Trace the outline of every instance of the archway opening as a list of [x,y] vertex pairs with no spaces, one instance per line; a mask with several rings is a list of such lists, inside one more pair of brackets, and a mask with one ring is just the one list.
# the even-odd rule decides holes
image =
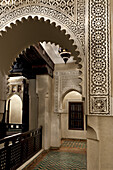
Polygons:
[[[71,72],[76,68],[80,68],[79,63],[82,60],[78,56],[80,51],[76,51],[77,47],[74,41],[70,39],[70,35],[66,35],[66,31],[64,30],[62,31],[60,27],[56,27],[54,23],[50,24],[50,22],[42,19],[38,20],[37,16],[34,18],[30,17],[27,19],[23,18],[22,21],[17,21],[16,24],[11,24],[11,28],[6,28],[7,33],[5,36],[5,32],[2,32],[2,37],[0,37],[1,55],[4,56],[3,60],[0,65],[1,69],[7,71],[9,67],[9,63],[13,62],[15,57],[17,58],[14,64],[16,69],[21,68],[21,62],[18,66],[18,62],[22,56],[24,51],[29,51],[29,47],[33,46],[37,44],[37,42],[50,42],[60,46],[60,47],[68,49],[71,53],[75,60],[74,63],[69,64],[66,66]],[[35,74],[29,76],[28,72],[23,72],[28,75],[29,87],[29,96],[30,108],[30,115],[29,119],[31,124],[30,123],[31,128],[38,126],[43,125],[43,148],[48,150],[51,146],[59,147],[62,135],[61,132],[61,119],[59,109],[55,113],[53,107],[57,102],[54,98],[54,93],[56,84],[53,82],[57,81],[54,77],[54,69],[53,71],[53,76],[48,68],[47,60],[45,66],[37,66],[33,64],[31,70],[34,69]],[[63,69],[61,74],[66,70],[63,64],[59,63],[61,64],[57,67],[55,69],[56,72],[61,72],[60,68]],[[62,90],[66,91],[65,90],[65,77],[61,76],[63,84],[62,85]],[[7,50],[4,49],[7,43]],[[76,85],[79,86],[79,80]],[[58,97],[61,90],[58,91]],[[59,78],[57,83],[60,84]],[[31,58],[35,58],[35,56],[31,56]],[[42,68],[41,75],[39,73]],[[68,83],[70,79],[66,79]],[[16,39],[12,39],[13,36]],[[29,61],[29,57],[25,57],[28,59]],[[59,103],[59,98],[57,97],[58,101]],[[25,91],[24,96],[26,93],[26,89]],[[75,67],[75,62],[77,63]],[[38,102],[38,107],[36,106]],[[80,76],[79,69],[78,71]],[[67,82],[66,84],[68,86]]]
[[79,139],[86,139],[86,130],[85,117],[86,119],[84,112],[84,103],[82,99],[82,95],[78,92],[76,90],[72,90],[70,89],[63,98],[63,113],[61,115],[61,124],[62,134],[62,138],[66,138]]
[[[6,70],[4,71],[8,72],[10,65],[14,60],[16,56],[31,45],[36,44],[38,43],[36,42],[49,42],[54,43],[57,45],[58,43],[60,47],[68,49],[71,53],[74,58],[76,63],[78,63],[82,60],[79,57],[80,52],[77,50],[77,46],[73,40],[71,39],[69,34],[66,34],[66,30],[61,30],[61,28],[60,26],[56,26],[55,23],[51,23],[51,25],[49,20],[45,21],[42,17],[39,21],[38,18],[39,17],[31,18],[33,17],[28,17],[28,19],[22,18],[22,21],[17,21],[16,24],[11,24],[10,27],[6,27],[6,31],[8,32],[3,31],[1,32],[2,36],[0,37],[1,55],[5,57],[1,58],[0,66],[1,70]],[[6,48],[6,43],[7,45],[7,51]]]
[[23,106],[21,98],[16,94],[14,94],[10,96],[9,97],[6,102],[5,120],[6,128],[6,136],[13,135],[13,134],[22,132],[22,119],[23,113],[22,108]]
[[9,98],[7,102],[7,108],[6,106],[7,114],[6,120],[9,121],[6,123],[15,124],[22,124],[22,103],[21,98],[17,95],[15,94]]
[[[30,107],[29,105],[30,112],[28,113],[30,122],[29,123],[29,129],[37,128],[36,127],[44,124],[44,132],[43,136],[44,146],[46,150],[51,146],[60,146],[61,138],[60,133],[61,135],[60,121],[62,120],[58,117],[59,113],[59,109],[54,115],[54,108],[56,100],[54,97],[55,89],[56,84],[54,83],[56,80],[55,76],[56,72],[61,72],[67,74],[66,71],[67,70],[72,74],[74,69],[78,76],[75,78],[73,83],[73,77],[70,78],[73,84],[78,80],[76,84],[79,90],[80,77],[81,74],[79,70],[79,64],[80,60],[79,56],[80,52],[76,50],[77,46],[73,44],[73,40],[70,40],[70,36],[65,34],[65,31],[60,29],[60,27],[57,27],[49,22],[42,19],[38,20],[37,16],[34,19],[30,17],[28,19],[23,18],[21,22],[17,20],[17,25],[13,24],[10,26],[13,28],[6,28],[7,32],[8,33],[2,32],[2,36],[4,36],[0,38],[0,43],[3,49],[1,52],[5,59],[2,62],[1,68],[5,67],[6,71],[13,60],[15,56],[16,58],[13,66],[15,70],[22,69],[21,71],[13,73],[19,75],[23,73],[25,69],[24,76],[28,75],[27,79],[29,79],[29,91],[30,96],[26,96],[29,98]],[[54,46],[58,45],[59,47],[66,48],[70,51],[74,59],[66,65],[63,63],[55,63],[55,70],[51,67],[50,60],[51,59],[47,59],[46,62],[36,59],[38,55],[35,53],[38,51],[37,42],[46,42],[45,51],[46,51],[49,43],[50,47],[49,52],[51,51],[51,48],[53,48],[54,53],[48,54],[54,57],[55,55]],[[66,78],[67,86],[69,86],[70,82],[69,77]],[[62,84],[62,90],[65,90],[65,82],[64,85]],[[6,44],[8,45],[8,49],[4,50]],[[23,66],[20,61],[21,59],[25,65]],[[30,54],[30,50],[34,50],[34,52]],[[62,82],[66,79],[62,76]],[[42,49],[42,59],[44,54]],[[7,62],[6,62],[5,58],[8,58]],[[32,70],[34,70],[34,74],[32,74]],[[54,136],[56,132],[58,136]],[[10,38],[15,36],[15,39]],[[37,108],[40,110],[37,112]],[[42,69],[42,72],[39,71]],[[60,84],[60,81],[57,82]],[[35,50],[33,49],[35,46]],[[53,136],[51,140],[51,136]],[[9,51],[9,53],[6,52]],[[60,93],[60,91],[57,92]],[[57,121],[57,123],[54,122]],[[52,75],[51,73],[52,70]],[[38,102],[39,99],[39,104]],[[37,117],[38,114],[38,119]]]

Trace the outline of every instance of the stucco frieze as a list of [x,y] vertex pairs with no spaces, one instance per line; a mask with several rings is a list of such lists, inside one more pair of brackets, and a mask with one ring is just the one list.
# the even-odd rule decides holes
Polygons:
[[82,89],[80,83],[81,83],[81,79],[79,78],[80,74],[80,72],[77,68],[76,70],[64,71],[56,71],[55,73],[55,77],[54,75],[55,79],[54,94],[54,112],[60,112],[62,109],[62,103],[63,99],[67,93],[74,90],[79,92],[82,93]]

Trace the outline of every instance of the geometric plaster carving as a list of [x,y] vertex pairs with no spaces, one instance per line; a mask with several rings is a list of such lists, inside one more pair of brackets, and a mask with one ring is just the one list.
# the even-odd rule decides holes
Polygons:
[[55,0],[57,1],[51,0],[2,0],[0,3],[0,30],[15,20],[16,20],[25,16],[41,16],[48,17],[51,21],[51,18],[54,18],[52,19],[61,23],[61,25],[62,25],[66,26],[75,36],[76,34],[77,40],[81,45],[83,52],[85,49],[85,0]]
[[14,5],[13,9],[14,8],[23,4],[24,2],[24,5],[29,4],[36,4],[36,3],[40,5],[45,5],[46,7],[49,6],[53,7],[55,9],[56,7],[59,11],[61,10],[65,13],[69,15],[70,17],[74,18],[75,16],[76,11],[75,10],[75,0],[67,0],[63,1],[65,0],[59,0],[61,1],[57,0],[53,1],[55,0],[24,0],[26,1],[18,0],[19,1],[15,0],[2,0],[1,5],[6,6]]
[[[57,44],[58,44],[62,47],[63,46],[68,49],[70,49],[71,53],[78,59],[77,57],[79,53],[80,52],[74,50],[78,47],[73,45],[73,42],[70,38],[69,40],[69,35],[65,34],[65,31],[61,30],[59,26],[55,26],[55,24],[50,24],[50,22],[48,20],[47,22],[42,20],[41,18],[39,21],[37,17],[34,18],[30,17],[26,18],[28,19],[23,18],[22,21],[17,21],[16,24],[11,24],[11,28],[7,27],[5,32],[2,32],[2,36],[0,36],[0,55],[1,53],[0,62],[0,69],[2,70],[9,71],[10,63],[14,60],[14,56],[15,57],[28,47],[33,44],[35,44],[38,42],[44,42],[42,41],[51,42]],[[7,50],[3,50],[7,48]]]
[[90,0],[89,3],[89,57],[88,61],[89,67],[89,74],[88,72],[89,78],[89,90],[89,113],[92,114],[96,114],[105,115],[110,114],[110,55],[109,48],[110,44],[109,33],[109,11],[108,0]]
[[79,79],[80,73],[80,72],[77,68],[76,70],[64,71],[59,71],[55,72],[54,78],[55,78],[54,96],[54,112],[60,112],[62,109],[62,100],[63,98],[66,94],[67,93],[70,91],[74,90],[80,92],[78,93],[82,93],[82,89],[80,85],[81,81],[81,79]]

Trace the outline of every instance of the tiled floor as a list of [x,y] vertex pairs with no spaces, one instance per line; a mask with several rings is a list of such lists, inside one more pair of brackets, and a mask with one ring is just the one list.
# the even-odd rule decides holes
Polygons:
[[83,150],[86,150],[87,145],[86,144],[86,140],[78,140],[80,139],[76,140],[69,139],[65,139],[61,141],[61,148],[64,148],[65,147],[69,149],[71,148]]
[[61,147],[59,150],[51,150],[47,152],[44,152],[43,154],[36,158],[36,160],[30,165],[25,169],[32,170],[66,170],[84,170],[88,169],[86,167],[86,141],[84,140],[62,140]]

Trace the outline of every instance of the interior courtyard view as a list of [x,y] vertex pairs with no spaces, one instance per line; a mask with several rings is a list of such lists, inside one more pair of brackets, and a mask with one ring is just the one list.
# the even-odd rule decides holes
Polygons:
[[22,0],[0,0],[0,170],[30,170],[34,169],[53,170],[113,170],[113,81],[113,75],[112,77],[113,68],[113,0]]

